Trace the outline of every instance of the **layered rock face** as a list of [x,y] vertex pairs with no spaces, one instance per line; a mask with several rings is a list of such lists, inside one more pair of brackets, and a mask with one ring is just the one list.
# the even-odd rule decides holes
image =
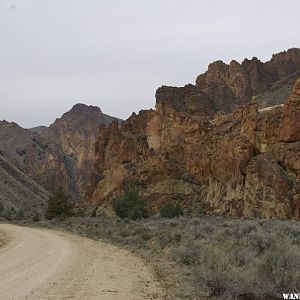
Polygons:
[[[108,128],[101,127],[95,153],[96,158],[88,191],[88,201],[93,204],[106,206],[114,197],[122,192],[129,181],[137,185],[147,202],[148,207],[154,212],[158,212],[161,206],[167,201],[180,201],[184,207],[197,208],[206,213],[218,213],[233,216],[261,217],[266,218],[298,218],[300,206],[300,162],[299,116],[298,112],[300,100],[299,89],[300,79],[296,84],[284,106],[278,105],[262,109],[257,101],[253,101],[252,96],[262,92],[279,81],[295,83],[294,75],[300,70],[300,66],[294,67],[299,61],[299,50],[293,49],[281,54],[275,55],[269,63],[263,64],[254,59],[253,65],[258,65],[252,84],[249,74],[243,79],[237,76],[226,83],[218,71],[198,77],[196,86],[188,85],[182,88],[162,87],[156,91],[156,110],[142,111],[137,115],[133,115],[120,126],[113,122]],[[228,98],[219,98],[212,91],[224,88],[228,90]],[[273,76],[263,81],[260,76],[267,71]],[[237,103],[247,103],[234,110]],[[288,58],[289,63],[280,63]],[[221,69],[227,68],[223,63]]]
[[106,126],[116,119],[106,115],[101,112],[100,108],[92,106],[87,106],[83,104],[77,104],[68,112],[58,119],[49,127],[42,127],[29,130],[24,129],[13,123],[3,122],[0,125],[0,133],[2,137],[2,141],[0,144],[0,149],[5,157],[15,164],[16,166],[49,191],[53,191],[61,186],[72,195],[73,200],[79,200],[84,197],[91,171],[94,158],[94,149],[98,134],[100,124]]

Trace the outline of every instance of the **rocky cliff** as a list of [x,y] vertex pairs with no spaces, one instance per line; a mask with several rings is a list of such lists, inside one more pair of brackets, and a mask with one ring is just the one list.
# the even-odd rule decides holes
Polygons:
[[239,105],[248,103],[250,98],[256,98],[260,108],[276,104],[282,103],[291,91],[296,80],[300,75],[300,49],[293,48],[288,50],[274,55],[270,61],[263,63],[255,57],[250,60],[245,59],[241,64],[234,60],[228,65],[220,61],[214,62],[208,66],[207,72],[198,76],[196,80],[196,87],[207,93],[212,99],[217,110],[228,112],[235,110]]
[[49,191],[53,191],[61,186],[68,192],[72,194],[74,200],[78,200],[83,198],[85,193],[92,167],[92,163],[94,159],[94,149],[99,130],[100,124],[107,126],[114,120],[120,121],[101,112],[100,108],[92,106],[87,106],[83,104],[76,104],[73,108],[48,127],[40,127],[27,130],[22,128],[15,123],[1,122],[0,127],[0,151],[4,156],[30,177]]
[[[255,58],[250,61],[246,60],[241,64],[233,62],[228,66],[221,62],[213,63],[205,74],[199,76],[195,85],[188,85],[181,88],[163,86],[156,91],[156,110],[142,111],[137,115],[134,114],[119,127],[114,121],[108,128],[101,127],[96,145],[94,166],[88,190],[88,201],[93,204],[106,205],[117,195],[121,193],[128,182],[133,182],[137,185],[153,212],[157,212],[166,201],[180,201],[184,207],[197,208],[207,213],[217,213],[235,216],[254,216],[268,218],[298,218],[300,206],[300,166],[299,161],[300,151],[299,126],[300,80],[296,81],[300,68],[300,49],[292,49],[285,52],[274,55],[270,62],[262,63]],[[286,88],[284,93],[278,93],[276,101],[271,96],[272,90],[278,92],[279,85]],[[294,84],[294,89],[286,87]],[[291,94],[285,102],[287,93]],[[273,106],[265,108],[266,104]]]

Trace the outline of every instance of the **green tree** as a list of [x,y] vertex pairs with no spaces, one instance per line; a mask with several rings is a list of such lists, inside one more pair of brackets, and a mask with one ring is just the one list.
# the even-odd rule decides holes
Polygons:
[[124,193],[113,201],[112,206],[116,214],[121,218],[128,218],[132,220],[142,219],[148,217],[148,213],[145,204],[136,187],[135,187],[131,185],[126,188],[126,189]]
[[46,218],[50,220],[59,217],[63,218],[68,217],[72,215],[71,211],[71,207],[69,202],[70,196],[66,194],[65,193],[63,189],[64,188],[58,188],[53,194],[49,196],[48,202],[48,206],[45,214]]
[[183,215],[183,211],[179,203],[176,203],[175,205],[171,202],[166,202],[162,208],[161,207],[160,213],[161,217],[169,218],[173,218],[178,217],[182,215]]

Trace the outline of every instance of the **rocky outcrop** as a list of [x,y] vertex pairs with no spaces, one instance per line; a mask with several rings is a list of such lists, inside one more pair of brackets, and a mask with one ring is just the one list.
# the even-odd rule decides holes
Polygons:
[[295,86],[290,98],[289,99],[285,104],[281,131],[281,139],[286,142],[292,142],[299,141],[300,139],[300,80],[298,79]]
[[83,104],[78,104],[48,127],[40,127],[27,130],[22,128],[14,123],[2,122],[0,125],[0,138],[2,138],[0,145],[0,150],[4,156],[34,180],[51,192],[61,186],[68,192],[71,193],[73,200],[79,200],[84,198],[94,159],[94,149],[98,134],[100,125],[108,126],[115,119],[117,123],[121,121],[102,113],[99,107],[87,106]]
[[[300,75],[300,49],[295,48],[273,55],[272,59],[265,63],[262,62],[255,57],[250,60],[245,59],[241,64],[234,60],[228,65],[221,61],[216,61],[209,65],[207,72],[198,76],[196,83],[196,87],[206,92],[214,101],[216,109],[222,111],[230,112],[234,110],[239,106],[248,103],[255,96],[260,104],[260,108],[271,105],[270,100],[276,101],[272,104],[282,103],[290,92],[296,80]],[[263,94],[267,92],[267,96]],[[269,101],[264,98],[269,98]]]
[[[298,218],[300,206],[300,168],[299,159],[300,151],[299,130],[296,123],[298,118],[297,109],[300,100],[298,82],[285,105],[276,105],[263,110],[256,101],[247,97],[265,90],[271,84],[261,79],[264,74],[272,74],[270,82],[293,72],[300,71],[300,67],[294,67],[299,61],[292,55],[299,52],[296,48],[272,57],[271,62],[264,64],[255,59],[239,65],[235,62],[229,67],[219,61],[214,72],[210,71],[203,77],[198,77],[197,86],[189,85],[182,88],[164,87],[158,89],[156,95],[156,110],[144,111],[132,116],[119,127],[113,122],[108,128],[101,127],[95,151],[95,161],[87,196],[89,203],[107,206],[114,197],[122,192],[129,181],[137,185],[147,202],[148,208],[157,213],[165,201],[180,201],[183,206],[194,211],[198,209],[205,213],[224,214],[232,216],[262,217],[267,218]],[[226,95],[232,98],[218,98],[211,91],[223,90],[227,90]],[[234,110],[231,101],[236,104],[247,103]],[[284,63],[288,56],[292,63]],[[249,82],[249,73],[252,78]]]

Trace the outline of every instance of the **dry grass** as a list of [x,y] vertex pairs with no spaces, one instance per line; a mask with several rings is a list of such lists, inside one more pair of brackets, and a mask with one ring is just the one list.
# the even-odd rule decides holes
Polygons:
[[281,292],[299,291],[300,287],[300,223],[296,221],[239,220],[220,217],[185,218],[169,219],[155,218],[139,221],[133,221],[108,218],[103,216],[98,218],[84,217],[71,218],[59,223],[53,221],[44,225],[62,227],[77,234],[81,234],[92,238],[106,241],[127,248],[141,256],[151,265],[173,299],[281,299]]
[[8,241],[8,237],[6,233],[2,231],[0,231],[0,248],[2,248]]

